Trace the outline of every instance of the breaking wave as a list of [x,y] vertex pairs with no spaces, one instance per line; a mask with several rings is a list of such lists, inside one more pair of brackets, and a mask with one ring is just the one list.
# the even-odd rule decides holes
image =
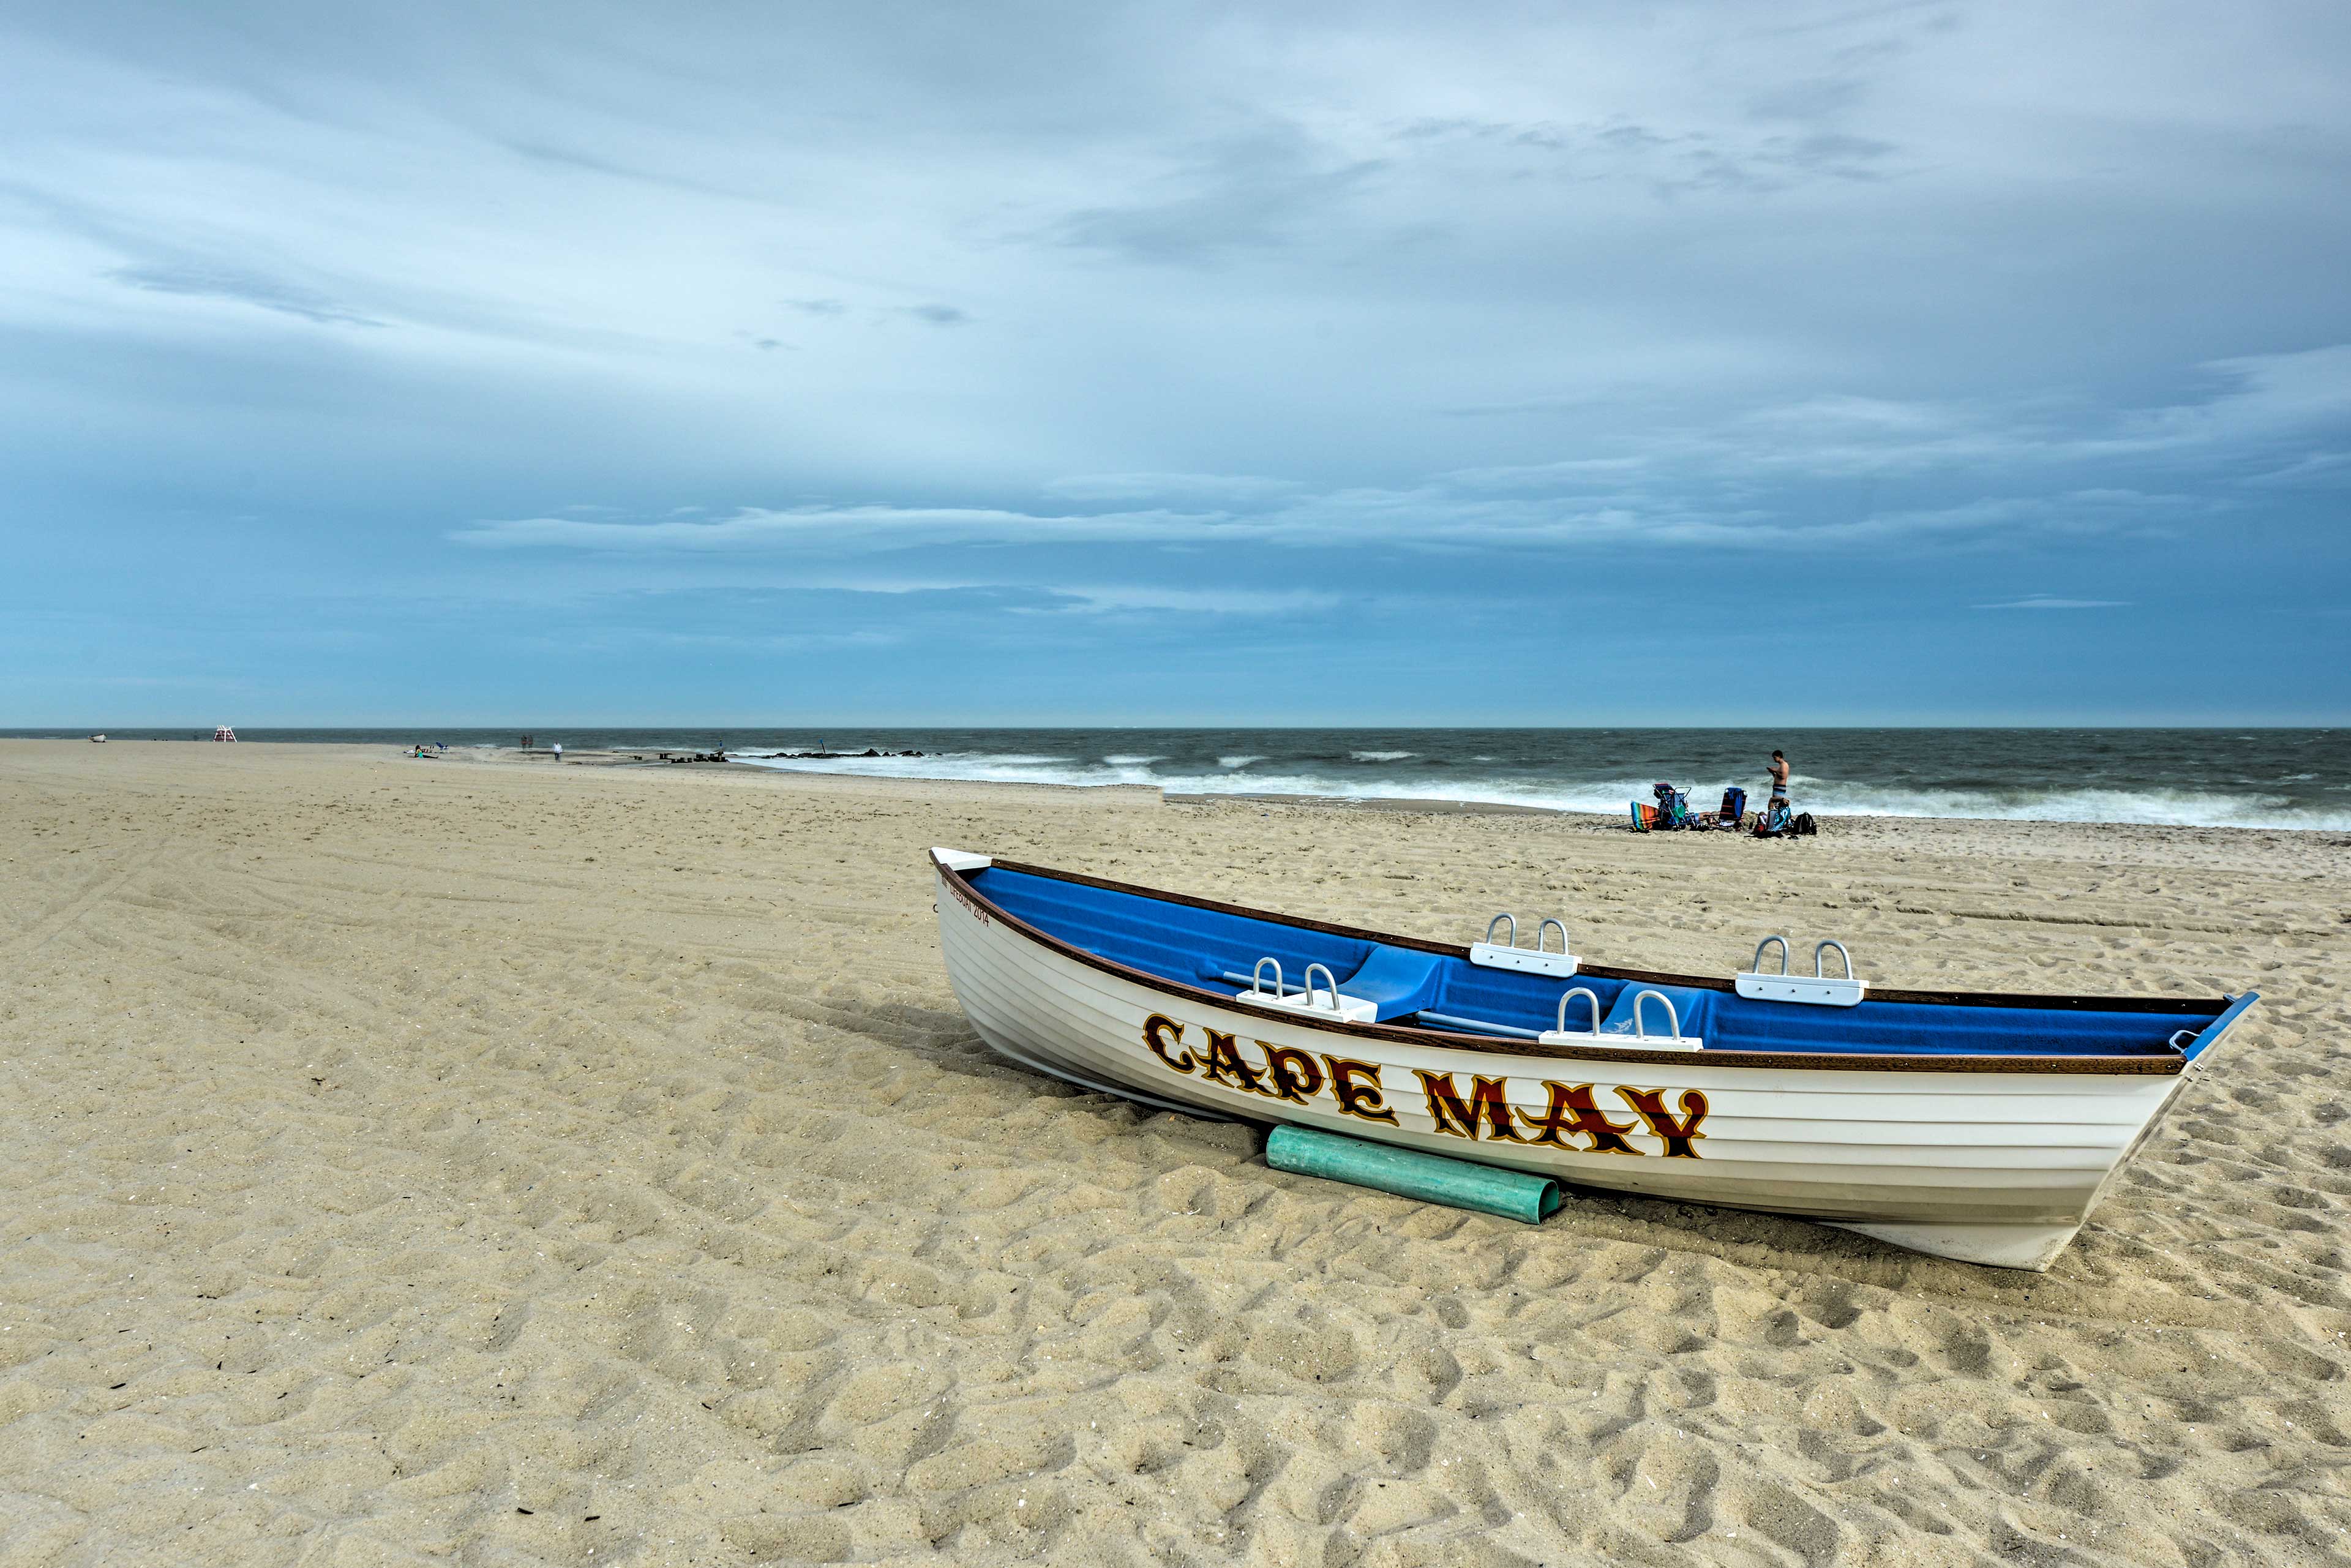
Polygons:
[[[1649,801],[1654,780],[1672,779],[1698,809],[1712,809],[1727,783],[1745,787],[1750,807],[1762,803],[1764,761],[1780,747],[1796,762],[1792,804],[1817,815],[2012,820],[2351,831],[2351,729],[1764,728],[1196,728],[724,727],[653,726],[536,731],[538,747],[560,739],[570,750],[725,752],[737,760],[776,770],[1080,787],[1146,786],[1178,794],[1414,800],[1541,808],[1621,817],[1628,801]],[[320,729],[243,730],[246,739],[404,747],[432,739],[460,747],[515,747],[517,730]],[[112,730],[114,738],[188,741],[210,737],[203,730]],[[17,737],[78,738],[98,726],[70,731],[1,730]]]
[[[1362,765],[1340,768],[1300,758],[1282,762],[1263,754],[1218,755],[1184,765],[1165,755],[1119,754],[1089,758],[1022,753],[949,752],[917,758],[847,758],[815,760],[739,758],[751,765],[789,771],[1084,787],[1145,784],[1173,794],[1290,796],[1345,800],[1427,800],[1615,815],[1630,801],[1651,800],[1651,775],[1573,778],[1514,777],[1489,767],[1399,768],[1390,766],[1423,754],[1353,753]],[[1918,789],[1807,778],[1800,772],[1792,786],[1795,806],[1819,814],[2122,823],[2174,826],[2351,831],[2351,791],[2341,792],[2335,805],[2303,805],[2273,792],[2171,789]],[[1692,806],[1711,809],[1721,795],[1719,785],[1690,789]],[[1749,804],[1760,805],[1764,790],[1750,783]]]

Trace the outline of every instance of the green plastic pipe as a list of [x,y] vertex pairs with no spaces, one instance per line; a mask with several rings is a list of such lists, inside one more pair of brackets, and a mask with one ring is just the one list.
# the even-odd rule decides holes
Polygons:
[[1559,1184],[1553,1179],[1290,1125],[1281,1125],[1270,1134],[1265,1151],[1268,1164],[1278,1169],[1353,1184],[1422,1200],[1537,1224],[1559,1209],[1563,1200]]

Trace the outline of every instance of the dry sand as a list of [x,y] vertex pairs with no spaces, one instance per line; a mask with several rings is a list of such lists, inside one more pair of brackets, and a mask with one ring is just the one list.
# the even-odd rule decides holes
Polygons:
[[[356,747],[0,742],[0,1563],[300,1564],[1015,1561],[1079,1563],[2351,1563],[2344,1210],[2351,1187],[2344,1038],[2351,853],[2341,835],[1917,822],[1838,822],[1805,844],[1635,835],[1588,820],[1162,801],[1154,794],[818,779],[729,770],[422,762]],[[1461,939],[1497,907],[1560,911],[1596,958],[1727,972],[1765,930],[1843,936],[1882,983],[2193,993],[2258,987],[2265,999],[2047,1277],[1970,1269],[1798,1223],[1655,1202],[1584,1196],[1540,1230],[1269,1172],[1249,1129],[1145,1113],[997,1063],[967,1031],[941,970],[921,849],[938,841],[1378,926]]]

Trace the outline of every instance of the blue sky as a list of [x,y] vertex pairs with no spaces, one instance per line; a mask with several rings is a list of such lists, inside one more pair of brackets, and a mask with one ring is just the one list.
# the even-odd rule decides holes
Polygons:
[[0,637],[0,724],[810,722],[1116,723],[2344,722],[2351,719],[2351,10],[2334,4],[2147,5],[16,5],[0,14],[0,524],[14,584]]

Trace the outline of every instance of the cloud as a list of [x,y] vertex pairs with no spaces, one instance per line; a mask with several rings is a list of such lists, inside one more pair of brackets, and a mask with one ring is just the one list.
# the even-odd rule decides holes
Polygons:
[[[1644,591],[1690,618],[1677,644],[1706,664],[1734,658],[1760,612],[1898,629],[1903,603],[2021,603],[2014,581],[2196,580],[2208,613],[2310,627],[2339,594],[2351,431],[2351,232],[2335,214],[2351,145],[2351,19],[2312,5],[2113,18],[2086,11],[1798,2],[1763,20],[1719,0],[1667,7],[1224,8],[1195,14],[1134,4],[931,11],[914,29],[870,6],[768,6],[701,28],[607,0],[439,11],[365,5],[330,28],[283,8],[132,4],[26,9],[0,50],[0,403],[18,580],[44,602],[176,606],[226,572],[241,602],[298,575],[410,634],[402,607],[504,592],[570,593],[899,574],[987,583],[940,613],[959,637],[1010,616],[1040,651],[1134,615],[1304,615],[1331,649],[1352,633],[1292,590],[1573,606],[1526,634],[1640,651],[1656,619],[1624,608]],[[2215,639],[2196,665],[2211,709],[2341,664],[2338,644],[2304,640],[2287,681],[2218,683],[2239,655]],[[1381,642],[1398,669],[1445,670],[1462,645],[1451,603]],[[1075,682],[1178,681],[1190,653],[1056,659]],[[485,618],[435,635],[483,670],[501,666]],[[943,634],[908,643],[914,683],[949,677]],[[1914,649],[1885,663],[1931,685],[1949,663]]]
[[740,199],[750,193],[671,172],[647,170],[612,158],[519,140],[505,141],[506,148],[524,158],[621,180],[639,182],[676,190]]
[[[640,521],[547,517],[482,520],[449,536],[465,546],[609,553],[867,552],[924,545],[1208,545],[1246,541],[1309,549],[1382,545],[1411,549],[1582,549],[1660,545],[1733,549],[1938,549],[1999,537],[2050,540],[2175,532],[2230,512],[2231,491],[2184,483],[2160,490],[2109,481],[2162,458],[2167,477],[2239,468],[2331,429],[2351,413],[2351,348],[2213,361],[2199,369],[2210,389],[2202,400],[2075,417],[2066,432],[2023,398],[2006,409],[1834,392],[1736,412],[1714,427],[1622,436],[1614,453],[1449,470],[1403,483],[1322,486],[1271,475],[1144,471],[1066,475],[1040,486],[1051,507],[904,505],[889,501],[740,508],[730,516]],[[1932,493],[1928,480],[1973,468],[2000,472],[2014,488],[1945,500],[1886,504],[1893,480]],[[2255,484],[2326,476],[2331,465],[2323,456],[2263,475]],[[1847,499],[1832,486],[1863,481]]]
[[1321,590],[1263,590],[1242,588],[1190,589],[1130,585],[1053,585],[1048,590],[1058,602],[1028,612],[1097,615],[1157,612],[1265,619],[1328,612],[1343,602],[1340,593]]
[[867,506],[810,506],[782,509],[747,507],[714,521],[609,522],[552,517],[486,521],[450,534],[459,544],[489,549],[554,549],[602,553],[651,554],[735,553],[804,549],[816,553],[852,553],[930,543],[1016,543],[1154,540],[1185,537],[1222,519],[1155,511],[1049,516],[997,508]]
[[1297,494],[1303,486],[1296,481],[1248,475],[1137,473],[1079,475],[1052,479],[1041,486],[1042,494],[1057,499],[1077,501],[1145,500],[1222,507],[1249,507],[1270,503]]
[[1177,166],[1140,182],[1152,193],[1142,200],[1071,211],[1045,233],[1053,244],[1150,264],[1199,264],[1236,251],[1276,249],[1304,231],[1331,223],[1387,163],[1379,158],[1350,158],[1294,122],[1278,120],[1196,150]]
[[110,269],[106,275],[114,281],[134,288],[159,293],[226,300],[322,324],[381,327],[385,323],[340,305],[324,296],[279,280],[231,267],[193,263],[141,265]]
[[[1414,120],[1390,132],[1404,152],[1449,165],[1454,172],[1475,175],[1481,165],[1515,162],[1546,179],[1637,189],[1662,200],[1679,201],[1708,193],[1769,197],[1822,182],[1879,182],[1912,172],[1897,141],[1820,126],[1795,131],[1734,123],[1692,123],[1662,126],[1621,119],[1578,122],[1497,120],[1469,116]],[[1817,96],[1818,84],[1803,84],[1818,100],[1802,112],[1753,112],[1756,119],[1795,120],[1826,116],[1834,106]]]
[[2340,485],[2351,483],[2351,452],[2335,451],[2310,454],[2283,467],[2244,479],[2244,485],[2266,487],[2289,487],[2314,485]]
[[2043,595],[2033,595],[2019,600],[2002,602],[1980,604],[1972,607],[1979,610],[2010,610],[2069,611],[2127,607],[2130,601],[2059,598]]
[[704,648],[773,653],[870,651],[899,646],[910,640],[907,632],[879,627],[844,631],[728,630],[680,626],[599,627],[595,639],[607,643],[649,643],[681,648]]
[[1448,482],[1464,487],[1486,490],[1540,490],[1622,482],[1649,466],[1651,461],[1646,455],[1612,457],[1568,459],[1547,463],[1458,470],[1445,476]]
[[1674,497],[1463,494],[1439,481],[1407,488],[1363,487],[1297,494],[1256,510],[1146,508],[1041,513],[1006,508],[916,507],[879,504],[742,509],[721,519],[629,522],[549,517],[487,520],[451,531],[450,539],[473,548],[650,555],[784,554],[838,556],[929,546],[1220,545],[1256,543],[1301,549],[1350,549],[1375,545],[1427,549],[1568,549],[1642,546],[1705,546],[1727,549],[1841,549],[1865,544],[2029,532],[2041,535],[2124,532],[2166,508],[2164,497],[2088,490],[2062,497],[1994,497],[1943,508],[1871,510],[1851,517],[1792,519],[1760,508],[1702,505]]
[[2026,470],[2131,460],[2231,464],[2253,461],[2318,433],[2351,429],[2351,343],[2209,361],[2195,368],[2208,389],[2205,396],[2142,407],[2096,408],[2047,391],[2026,391],[2001,402],[1907,401],[1834,392],[1747,411],[1709,430],[1670,433],[1656,441],[1656,455],[1740,469],[1759,476],[1779,473],[1833,478],[1918,475],[1966,467]]
[[2337,343],[2305,350],[2220,359],[2198,367],[2218,387],[2208,398],[2125,413],[2113,434],[2094,444],[2100,450],[2132,452],[2232,447],[2255,450],[2320,429],[2340,430],[2351,423],[2351,343]]
[[1750,97],[1746,105],[1747,113],[1761,120],[1816,120],[1849,112],[1859,107],[1866,85],[1855,78],[1844,77],[1802,78],[1768,85]]

